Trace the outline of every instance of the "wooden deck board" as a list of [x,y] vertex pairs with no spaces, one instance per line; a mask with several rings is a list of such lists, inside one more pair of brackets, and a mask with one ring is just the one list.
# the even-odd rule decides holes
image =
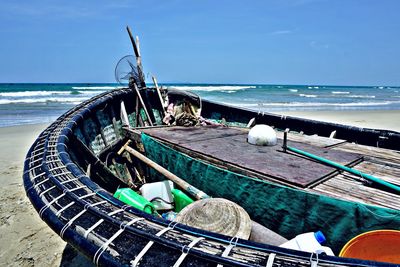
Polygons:
[[[266,147],[255,146],[248,143],[246,141],[248,131],[243,129],[222,127],[192,127],[188,128],[180,127],[172,127],[167,129],[148,129],[144,130],[147,134],[160,139],[183,147],[190,150],[217,158],[221,160],[250,170],[254,170],[275,179],[290,183],[299,187],[306,187],[311,184],[336,171],[335,169],[296,155],[287,153],[283,153],[281,148],[282,140],[278,138],[278,146]],[[289,140],[288,144],[295,147],[325,158],[344,164],[348,164],[360,159],[360,155],[326,148],[322,146],[316,146],[309,143],[302,143]],[[333,143],[329,141],[329,146]]]
[[400,208],[400,201],[398,195],[386,192],[376,188],[371,187],[364,185],[361,181],[355,180],[359,177],[355,177],[352,175],[344,174],[340,174],[313,188],[308,191],[320,193],[326,195],[342,199],[370,204],[389,208],[398,209]]

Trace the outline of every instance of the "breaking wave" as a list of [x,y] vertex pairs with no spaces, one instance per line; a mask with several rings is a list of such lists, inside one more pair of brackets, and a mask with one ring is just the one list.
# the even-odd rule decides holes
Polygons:
[[220,85],[200,86],[185,86],[181,85],[183,86],[168,86],[169,89],[183,90],[198,91],[235,91],[249,89],[257,88],[257,86],[245,86],[247,85],[240,86]]

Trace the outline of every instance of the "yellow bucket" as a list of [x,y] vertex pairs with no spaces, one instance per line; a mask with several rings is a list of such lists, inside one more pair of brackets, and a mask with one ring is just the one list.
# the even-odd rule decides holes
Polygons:
[[355,258],[360,259],[400,264],[400,231],[394,230],[376,230],[361,234],[355,237],[348,242],[342,249],[339,255],[341,257]]

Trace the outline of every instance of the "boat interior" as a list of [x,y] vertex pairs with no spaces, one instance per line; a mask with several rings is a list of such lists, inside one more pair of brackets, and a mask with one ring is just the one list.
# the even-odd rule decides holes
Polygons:
[[[182,249],[199,242],[188,257],[193,264],[214,266],[215,262],[231,265],[249,264],[266,265],[273,253],[277,254],[273,261],[275,266],[287,265],[308,266],[312,260],[309,254],[245,240],[239,240],[174,223],[158,216],[153,216],[126,205],[112,196],[119,188],[130,188],[135,191],[143,184],[166,180],[165,176],[122,149],[128,146],[210,196],[228,199],[242,206],[253,220],[288,239],[302,233],[322,230],[327,239],[327,244],[337,256],[346,242],[358,234],[377,229],[400,229],[400,201],[397,193],[386,187],[366,180],[362,177],[344,172],[282,149],[284,139],[289,145],[375,176],[394,185],[400,185],[400,155],[398,150],[390,150],[370,145],[388,146],[396,142],[398,133],[355,128],[255,112],[238,108],[223,106],[205,100],[201,101],[201,116],[209,122],[206,126],[181,126],[163,124],[164,110],[155,88],[141,88],[140,94],[144,101],[131,89],[123,89],[107,92],[81,104],[62,116],[40,135],[32,147],[25,162],[24,183],[29,197],[41,216],[65,240],[80,247],[97,264],[115,262],[155,265],[161,259],[168,265],[173,265],[183,253]],[[277,131],[278,145],[270,147],[261,147],[248,144],[246,140],[249,129],[249,120],[259,124],[268,124]],[[333,258],[321,256],[319,263],[364,266],[366,262],[347,258]],[[336,138],[331,134],[336,131]]]
[[[214,123],[204,126],[189,126],[163,125],[162,118],[163,110],[154,91],[147,89],[142,91],[147,108],[140,105],[138,99],[133,97],[115,100],[103,108],[91,113],[75,131],[75,147],[79,153],[71,151],[75,162],[98,184],[113,194],[118,187],[139,188],[142,183],[159,181],[166,179],[127,153],[117,153],[127,140],[132,140],[131,146],[162,166],[211,196],[227,198],[242,205],[254,220],[275,231],[289,239],[299,233],[323,229],[328,237],[328,245],[337,253],[344,244],[354,236],[371,228],[388,227],[397,227],[400,222],[398,215],[400,201],[396,193],[356,175],[347,173],[300,155],[282,149],[284,130],[275,125],[271,125],[277,130],[278,142],[277,146],[254,146],[246,141],[249,130],[246,123],[240,123],[224,118],[224,114],[219,114],[219,119],[215,119],[215,114],[209,117]],[[400,184],[400,155],[397,151],[356,144],[343,139],[306,134],[302,131],[288,131],[287,144],[360,171],[374,175],[393,184]],[[90,153],[93,159],[83,159],[79,156],[80,152]],[[372,215],[376,220],[370,220],[360,223],[360,217]],[[243,116],[238,109],[236,116]],[[124,123],[124,112],[128,121]],[[98,160],[102,166],[99,171],[99,166]]]

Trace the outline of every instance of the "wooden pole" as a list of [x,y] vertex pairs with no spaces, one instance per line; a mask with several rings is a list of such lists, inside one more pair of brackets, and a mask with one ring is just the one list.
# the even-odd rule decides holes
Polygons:
[[[138,73],[141,80],[140,83],[141,88],[146,86],[144,79],[142,64],[141,58],[140,51],[138,44],[136,43],[129,26],[127,26],[127,30],[133,47],[137,62]],[[138,37],[137,36],[137,41],[139,41]]]
[[150,159],[143,155],[139,152],[129,147],[130,141],[130,139],[117,153],[121,153],[125,150],[135,157],[142,161],[143,162],[150,167],[162,174],[170,180],[176,184],[188,193],[197,200],[208,198],[210,197],[202,191],[194,187],[185,181]]
[[155,76],[152,76],[153,81],[155,85],[157,93],[159,97],[162,109],[163,114],[162,115],[163,118],[165,116],[164,103],[164,102],[162,98],[160,90],[158,86],[157,80]]
[[133,37],[132,33],[129,26],[127,26],[127,30],[132,44],[134,51],[136,57],[140,57],[138,49],[134,38]]
[[153,125],[153,124],[151,120],[148,112],[142,97],[136,85],[137,84],[134,84],[134,88],[136,92],[142,106],[148,119],[148,123],[149,122],[152,127]]

